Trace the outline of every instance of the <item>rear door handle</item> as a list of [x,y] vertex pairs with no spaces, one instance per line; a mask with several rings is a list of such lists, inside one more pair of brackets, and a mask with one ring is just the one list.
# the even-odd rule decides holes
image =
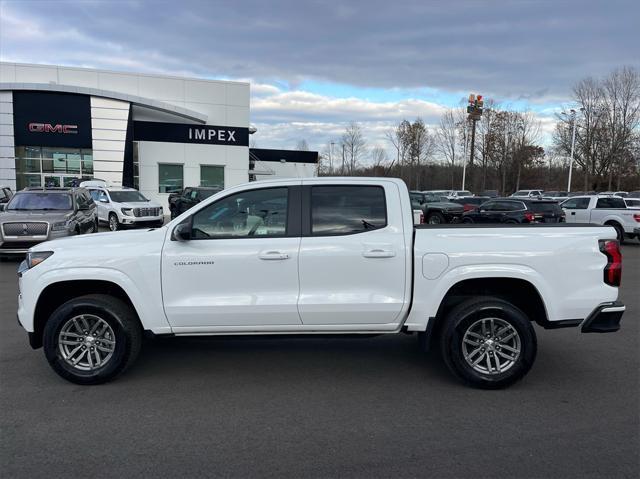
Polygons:
[[265,251],[258,254],[259,259],[264,260],[285,260],[289,258],[289,254],[278,251]]
[[365,258],[388,258],[395,257],[396,254],[395,251],[383,249],[371,249],[367,250],[362,253]]

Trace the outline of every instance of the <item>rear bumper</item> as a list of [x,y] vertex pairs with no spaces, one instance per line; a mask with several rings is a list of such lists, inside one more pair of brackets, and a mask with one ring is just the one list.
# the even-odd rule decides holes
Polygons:
[[620,323],[622,316],[626,309],[625,305],[619,301],[600,304],[581,324],[581,332],[586,333],[605,333],[618,331],[620,328]]

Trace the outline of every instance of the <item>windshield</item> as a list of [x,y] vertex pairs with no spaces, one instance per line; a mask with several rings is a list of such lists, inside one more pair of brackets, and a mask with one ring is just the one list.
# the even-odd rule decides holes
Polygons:
[[222,190],[210,189],[208,190],[200,190],[199,193],[200,198],[203,199],[207,198],[220,191]]
[[29,193],[19,193],[14,196],[7,206],[7,210],[73,210],[73,205],[71,194],[51,193],[44,192],[40,193]]
[[129,191],[108,191],[112,201],[119,203],[134,202],[146,202],[150,201],[146,198],[139,192],[135,190]]

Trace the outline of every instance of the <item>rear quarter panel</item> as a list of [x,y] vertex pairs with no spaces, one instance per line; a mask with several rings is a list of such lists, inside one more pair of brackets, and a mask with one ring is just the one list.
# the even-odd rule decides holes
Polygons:
[[528,281],[536,288],[544,302],[549,321],[586,318],[599,303],[617,300],[618,289],[607,285],[603,281],[603,270],[608,260],[599,250],[598,239],[615,239],[615,229],[608,227],[563,226],[559,227],[537,226],[482,228],[457,226],[446,228],[421,228],[416,230],[415,240],[413,308],[405,324],[411,330],[424,330],[430,317],[435,317],[441,302],[450,288],[462,280],[481,278],[515,278]]

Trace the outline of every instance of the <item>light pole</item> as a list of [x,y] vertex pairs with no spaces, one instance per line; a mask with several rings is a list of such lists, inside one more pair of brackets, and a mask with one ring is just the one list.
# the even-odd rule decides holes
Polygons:
[[333,174],[333,147],[335,144],[336,143],[332,141],[331,143],[330,141],[330,153],[329,166],[330,174],[334,175]]
[[[575,109],[570,109],[570,118],[572,122],[572,140],[571,144],[570,157],[569,172],[568,179],[567,192],[571,192],[572,170],[573,166],[575,146],[576,126],[577,119],[576,115],[577,113]],[[584,111],[584,108],[580,108],[580,111]],[[567,115],[566,112],[562,112],[563,115]]]
[[463,137],[464,141],[463,162],[463,169],[462,184],[461,188],[464,192],[465,188],[466,175],[467,153],[467,121],[465,121],[464,126],[464,132]]

